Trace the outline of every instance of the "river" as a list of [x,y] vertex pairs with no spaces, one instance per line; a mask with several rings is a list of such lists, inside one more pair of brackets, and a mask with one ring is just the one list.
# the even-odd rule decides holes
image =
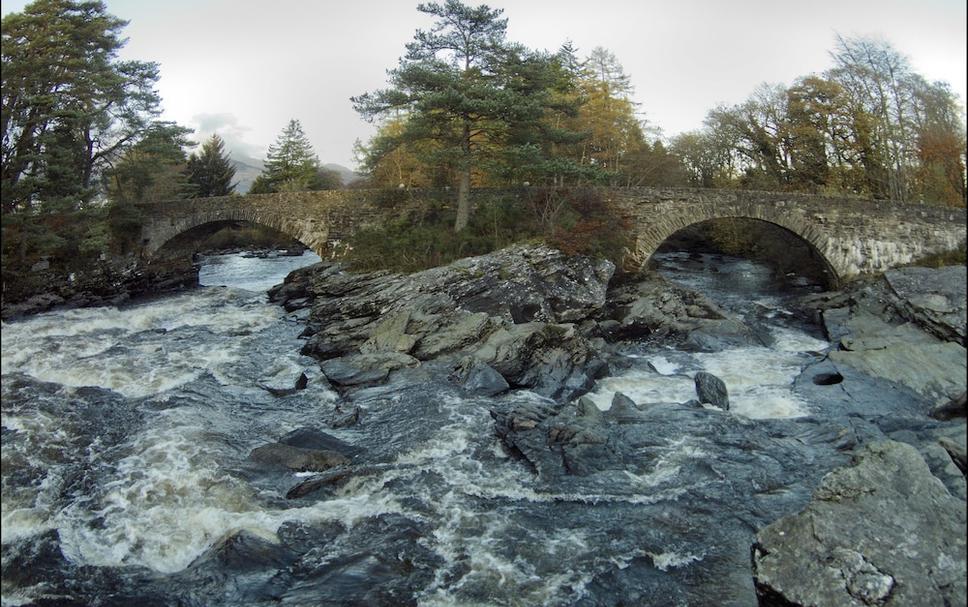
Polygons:
[[[204,288],[127,307],[57,311],[2,325],[2,483],[3,605],[43,604],[164,605],[362,604],[481,605],[606,604],[619,593],[647,604],[693,604],[728,576],[744,588],[742,564],[751,529],[805,501],[810,481],[791,487],[767,487],[754,499],[709,458],[731,467],[745,450],[687,434],[657,441],[649,468],[627,473],[624,486],[581,484],[568,488],[547,486],[502,450],[486,407],[447,393],[423,394],[429,387],[375,389],[372,398],[397,402],[398,411],[377,412],[362,430],[324,428],[327,433],[374,454],[378,467],[317,499],[285,500],[285,489],[307,475],[271,476],[247,462],[250,451],[298,428],[317,427],[323,414],[338,406],[340,397],[319,378],[315,360],[299,355],[301,319],[266,301],[265,290],[292,269],[319,259],[300,257],[248,258],[236,255],[207,259],[200,275]],[[704,368],[726,380],[735,415],[730,427],[745,440],[762,440],[787,420],[810,416],[812,404],[792,388],[793,380],[827,343],[785,308],[788,296],[814,288],[804,284],[778,285],[768,268],[741,259],[669,253],[661,262],[664,275],[703,293],[760,328],[768,345],[708,353],[687,353],[654,343],[628,348],[629,368],[600,382],[592,395],[604,410],[617,390],[640,402],[681,402],[695,397],[691,374]],[[764,487],[819,454],[808,452],[764,456],[766,473],[759,462],[747,462],[751,487]],[[240,529],[260,548],[235,561],[209,550]],[[290,385],[305,370],[310,379],[307,389],[283,397],[273,396],[263,385]],[[726,592],[722,604],[740,604],[750,596]]]

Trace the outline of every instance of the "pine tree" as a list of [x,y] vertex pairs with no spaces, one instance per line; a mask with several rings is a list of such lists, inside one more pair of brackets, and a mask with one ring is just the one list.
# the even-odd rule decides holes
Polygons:
[[225,196],[231,194],[236,185],[233,181],[235,174],[235,170],[225,152],[223,140],[217,135],[213,134],[211,138],[203,144],[200,154],[192,154],[188,161],[188,181],[196,186],[196,191],[194,197],[204,197]]
[[3,213],[22,211],[40,204],[45,208],[78,208],[95,197],[98,178],[151,129],[161,100],[154,88],[158,75],[158,64],[119,59],[119,51],[126,41],[120,33],[126,22],[107,13],[104,2],[80,0],[38,0],[26,6],[22,12],[5,15],[2,20],[2,108],[0,158]]
[[286,191],[304,191],[321,189],[319,161],[298,120],[292,119],[274,144],[269,147],[263,171],[252,185],[249,193],[266,193]]

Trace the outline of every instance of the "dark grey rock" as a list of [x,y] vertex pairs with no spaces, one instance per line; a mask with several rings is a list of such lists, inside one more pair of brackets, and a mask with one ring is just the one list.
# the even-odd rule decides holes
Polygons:
[[352,457],[359,454],[362,450],[357,447],[314,428],[304,427],[291,431],[277,441],[282,444],[305,449],[332,451],[339,453],[347,457]]
[[815,605],[868,605],[888,603],[902,605],[960,605],[966,602],[966,520],[964,502],[952,496],[932,474],[916,449],[903,443],[888,441],[871,444],[858,455],[855,465],[838,469],[826,476],[805,511],[781,519],[758,532],[753,552],[754,577],[759,595],[776,604]]
[[471,393],[487,396],[493,396],[503,393],[510,389],[509,384],[502,375],[486,364],[478,362],[474,364],[468,372],[463,384],[463,387]]
[[727,389],[725,383],[719,378],[714,375],[707,372],[700,371],[696,374],[694,379],[698,400],[702,403],[710,404],[724,410],[729,410],[729,401]]
[[899,315],[917,324],[928,332],[945,341],[952,341],[966,346],[966,285],[966,268],[963,264],[938,268],[909,267],[886,271],[884,279],[897,299],[893,304]]
[[[405,276],[383,272],[354,274],[328,263],[289,275],[286,286],[274,287],[269,296],[280,303],[308,298],[314,303],[303,336],[308,338],[301,353],[323,359],[322,368],[332,383],[347,388],[385,382],[396,368],[366,357],[410,356],[419,361],[476,359],[496,371],[513,388],[526,388],[561,401],[583,394],[607,367],[582,333],[571,322],[585,322],[604,308],[606,287],[614,269],[610,262],[566,256],[554,249],[536,246],[516,246],[486,255],[460,260],[449,265]],[[487,373],[482,394],[501,387],[496,377]]]
[[941,420],[948,420],[968,415],[968,405],[966,405],[966,392],[963,391],[959,396],[951,399],[944,399],[928,413],[930,416]]
[[334,359],[326,360],[321,363],[321,369],[331,383],[341,386],[353,386],[380,382],[386,379],[391,371],[405,367],[419,364],[418,360],[405,354],[394,352],[370,352],[372,353],[352,355]]
[[307,449],[279,443],[271,443],[252,450],[247,459],[260,464],[281,467],[295,471],[321,471],[350,463],[350,459],[338,452],[318,449]]
[[306,388],[308,385],[309,380],[305,372],[300,372],[294,381],[290,379],[290,385],[286,386],[284,379],[274,378],[268,381],[262,381],[258,382],[259,387],[265,390],[274,396],[288,396]]

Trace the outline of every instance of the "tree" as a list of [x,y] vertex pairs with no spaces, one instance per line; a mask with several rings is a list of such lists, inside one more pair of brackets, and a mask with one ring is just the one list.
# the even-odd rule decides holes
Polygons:
[[439,144],[438,160],[454,167],[459,177],[455,231],[466,228],[470,215],[469,195],[472,170],[486,140],[493,141],[508,117],[516,112],[515,99],[505,95],[495,80],[495,70],[506,48],[505,37],[507,20],[499,17],[503,11],[482,5],[473,9],[456,0],[446,0],[445,4],[427,3],[418,5],[418,10],[438,19],[431,29],[417,31],[398,67],[389,73],[392,87],[352,98],[356,110],[369,120],[393,111],[403,111],[409,117],[403,139],[409,141],[431,139]]
[[336,187],[319,166],[319,161],[298,120],[292,119],[277,139],[275,144],[269,147],[263,171],[256,179],[250,189],[250,193],[265,193],[289,191],[308,191]]
[[211,138],[204,143],[199,154],[192,153],[188,160],[188,181],[196,187],[192,197],[204,197],[225,196],[231,194],[236,185],[233,181],[235,174],[235,170],[225,152],[224,142],[217,134],[213,134]]
[[952,206],[966,206],[965,164],[966,146],[965,128],[959,117],[961,111],[955,95],[946,82],[929,83],[920,79],[915,82],[914,101],[915,143],[919,164],[914,178],[921,200],[943,203]]
[[128,205],[133,203],[158,202],[193,197],[194,188],[187,174],[186,167],[187,160],[185,148],[195,144],[187,139],[192,130],[169,122],[155,122],[140,140],[124,153],[114,166],[104,170],[105,188],[113,205]]
[[405,142],[402,137],[406,127],[406,118],[397,116],[389,118],[380,125],[377,132],[366,145],[358,142],[355,151],[361,171],[369,175],[369,182],[372,187],[394,188],[402,184],[406,187],[427,187],[433,185],[434,169],[425,160],[433,154],[433,142]]
[[155,63],[119,60],[116,55],[125,42],[119,32],[127,23],[107,13],[103,2],[87,0],[37,0],[22,11],[4,17],[2,23],[2,178],[3,212],[29,209],[37,203],[60,208],[81,206],[95,195],[98,174],[144,134],[157,114],[160,100],[154,88],[159,72]]

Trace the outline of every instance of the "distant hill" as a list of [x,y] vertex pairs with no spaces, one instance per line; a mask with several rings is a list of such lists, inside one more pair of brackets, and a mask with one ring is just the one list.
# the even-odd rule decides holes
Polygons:
[[[241,194],[247,193],[254,181],[262,171],[264,166],[263,161],[236,153],[232,153],[230,160],[232,165],[236,170],[235,180],[238,182],[235,191]],[[344,187],[363,177],[347,167],[334,163],[329,163],[322,166],[339,174]]]
[[361,175],[350,169],[338,164],[332,163],[328,163],[321,166],[327,169],[337,172],[341,177],[343,185],[346,186],[354,182],[363,178]]
[[253,182],[262,171],[264,165],[262,160],[249,157],[233,152],[229,160],[236,171],[235,178],[237,184],[234,191],[241,194],[247,193]]

